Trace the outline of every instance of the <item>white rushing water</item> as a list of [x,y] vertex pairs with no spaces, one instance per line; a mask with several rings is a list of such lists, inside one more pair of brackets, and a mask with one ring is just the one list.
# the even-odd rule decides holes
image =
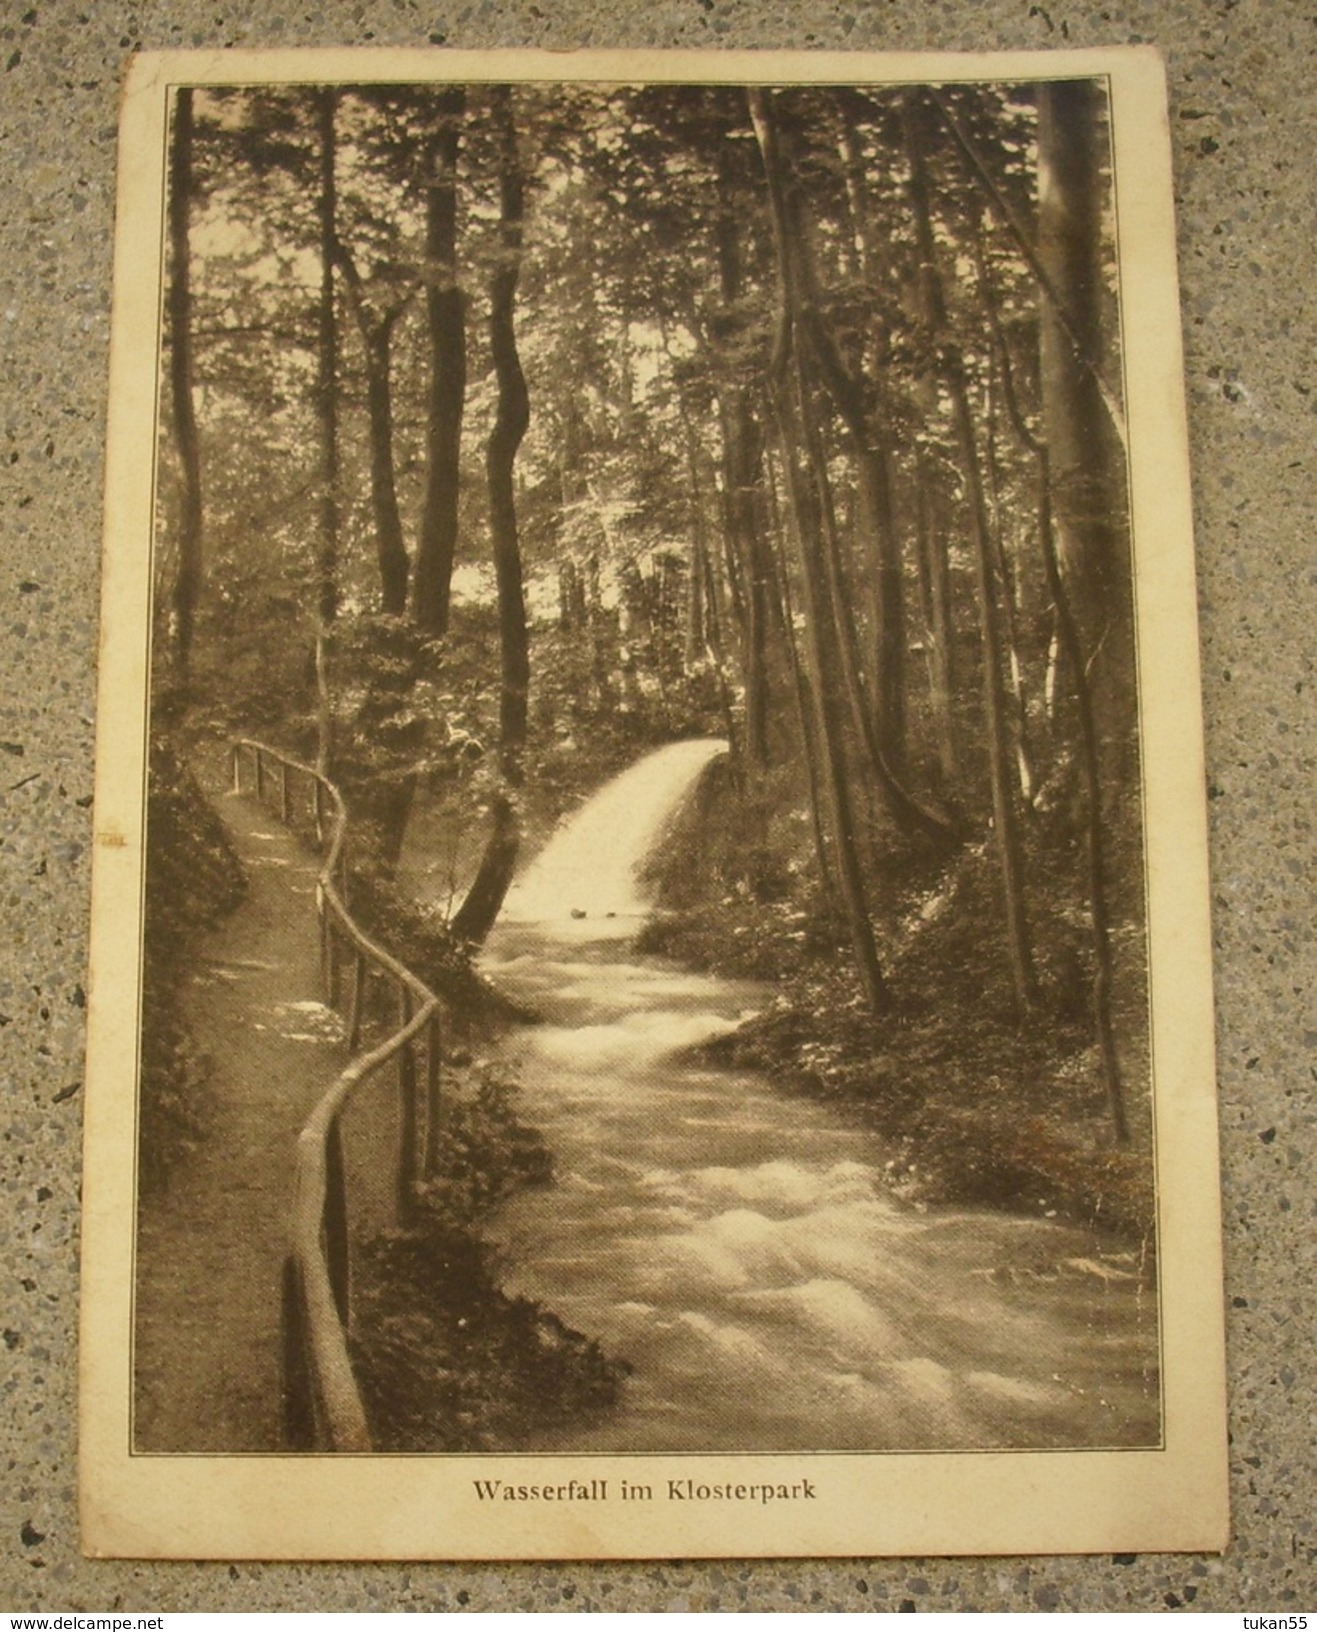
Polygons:
[[918,1210],[898,1201],[884,1183],[884,1146],[841,1112],[780,1090],[762,1075],[693,1063],[683,1051],[732,1027],[772,998],[765,986],[689,973],[664,960],[636,957],[616,936],[632,932],[644,905],[634,869],[721,744],[705,741],[663,748],[608,786],[550,844],[528,872],[484,958],[488,974],[546,1018],[509,1036],[499,1053],[525,1084],[524,1114],[542,1129],[555,1154],[557,1183],[512,1199],[495,1220],[511,1289],[536,1297],[633,1367],[618,1408],[598,1424],[561,1436],[556,1448],[655,1450],[911,1449],[1152,1444],[1159,1437],[1155,1313],[1151,1281],[1132,1253],[1088,1232],[1037,1219],[955,1209]]
[[500,923],[538,923],[562,928],[580,923],[589,927],[571,931],[573,940],[634,935],[637,919],[643,916],[649,903],[637,877],[637,869],[655,845],[665,825],[706,766],[728,749],[725,740],[704,738],[675,742],[655,751],[612,780],[565,825],[508,891]]

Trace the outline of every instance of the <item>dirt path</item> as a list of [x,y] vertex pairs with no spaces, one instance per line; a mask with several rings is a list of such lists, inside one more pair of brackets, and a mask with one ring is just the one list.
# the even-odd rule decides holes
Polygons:
[[204,940],[189,986],[188,1019],[198,1044],[213,1062],[208,1094],[214,1112],[209,1134],[200,1148],[179,1162],[165,1194],[144,1199],[139,1217],[135,1318],[135,1447],[145,1451],[269,1451],[280,1447],[279,1294],[296,1136],[311,1107],[346,1062],[338,1018],[321,1003],[314,901],[315,861],[277,822],[248,799],[225,795],[217,803],[251,881],[244,904]]

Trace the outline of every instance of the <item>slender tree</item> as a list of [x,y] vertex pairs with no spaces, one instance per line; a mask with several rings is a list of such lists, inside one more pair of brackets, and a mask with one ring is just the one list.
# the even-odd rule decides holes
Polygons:
[[1044,303],[1040,333],[1040,368],[1058,543],[1073,590],[1075,621],[1092,682],[1100,751],[1113,788],[1128,779],[1128,755],[1135,722],[1131,556],[1120,415],[1113,410],[1114,391],[1104,366],[1111,339],[1101,217],[1109,191],[1104,89],[1098,81],[1080,79],[1043,84],[1038,91],[1039,200],[1038,259],[1054,298]]
[[338,369],[338,328],[335,297],[334,266],[337,226],[336,130],[337,91],[331,87],[321,87],[314,93],[318,141],[319,179],[317,214],[320,279],[316,312],[317,331],[315,403],[321,450],[321,485],[319,511],[318,586],[317,596],[320,621],[326,629],[336,618],[340,602],[338,567],[340,519],[340,471]]
[[411,293],[392,290],[376,305],[350,252],[341,238],[336,242],[335,261],[343,276],[348,304],[360,336],[367,387],[370,484],[381,595],[381,611],[397,617],[406,613],[410,568],[396,486],[392,373],[392,345],[394,330],[410,299]]
[[173,590],[175,657],[180,690],[185,697],[189,688],[195,614],[202,581],[202,541],[203,515],[201,459],[193,392],[192,303],[190,269],[190,218],[193,190],[193,90],[183,86],[176,94],[171,148],[169,210],[170,272],[168,303],[170,350],[170,378],[175,446],[180,466],[180,498],[178,568]]
[[[976,582],[982,662],[984,710],[992,801],[994,837],[1001,875],[1004,913],[1016,1006],[1022,1017],[1037,1005],[1038,987],[1026,910],[1022,855],[1002,682],[1003,653],[995,567],[975,429],[963,355],[954,340],[942,340],[943,375],[951,401],[953,423],[966,487],[967,510]],[[909,164],[908,190],[917,234],[924,316],[932,336],[948,336],[948,312],[938,265],[926,155],[928,107],[920,88],[906,91],[903,106]]]
[[316,676],[318,731],[317,764],[327,772],[333,757],[333,718],[328,651],[330,631],[339,611],[340,458],[339,437],[338,333],[334,275],[337,210],[336,143],[337,91],[328,85],[314,92],[319,151],[319,187],[317,207],[320,278],[317,306],[317,329],[315,405],[321,456],[317,562],[318,610],[314,656]]
[[[879,551],[878,576],[889,580],[884,603],[896,613],[879,638],[882,645],[891,640],[905,642],[899,554],[895,547],[886,459],[870,422],[863,385],[848,372],[821,314],[818,282],[809,251],[809,227],[801,201],[799,180],[769,101],[757,97],[756,127],[764,154],[777,243],[780,247],[783,296],[789,307],[788,347],[811,381],[819,383],[842,408],[843,416],[860,446],[860,470],[866,520],[876,527],[880,514],[886,517],[887,544]],[[857,740],[863,745],[878,789],[899,828],[942,846],[956,837],[955,824],[914,797],[886,753],[870,698],[864,692],[854,593],[847,583],[838,536],[829,469],[817,412],[809,399],[801,427],[815,472],[823,568],[837,614],[838,674]]]
[[[885,323],[880,316],[870,325],[874,356],[868,372],[847,360],[824,316],[826,301],[812,247],[813,234],[805,231],[797,246],[806,297],[806,333],[815,351],[822,379],[851,439],[857,474],[857,513],[867,555],[873,600],[869,662],[875,729],[883,757],[895,776],[904,779],[906,772],[906,633],[904,573],[896,503],[891,400],[884,375],[891,365]],[[872,286],[888,275],[875,230],[861,133],[854,103],[847,97],[842,103],[838,146],[844,179],[845,223],[843,250],[850,275]]]
[[795,314],[797,304],[784,176],[771,107],[766,93],[755,87],[748,92],[750,110],[768,184],[779,273],[779,315],[771,373],[776,422],[804,598],[805,629],[810,659],[811,697],[822,790],[826,801],[840,894],[860,980],[871,1010],[877,1014],[890,1006],[890,993],[878,953],[859,856],[852,788],[846,765],[841,696],[845,684],[838,671],[842,661],[839,617],[824,561],[825,498],[819,487],[823,473],[817,439],[810,426],[814,383],[808,361],[798,344]]
[[497,387],[497,405],[486,453],[491,538],[498,594],[501,662],[499,768],[502,783],[491,800],[492,829],[478,873],[452,924],[453,932],[469,944],[482,942],[495,921],[513,873],[520,844],[520,823],[514,796],[523,782],[530,676],[528,635],[514,484],[515,458],[530,421],[529,395],[518,352],[514,318],[523,244],[524,180],[510,86],[494,86],[490,93],[490,120],[497,149],[500,204],[497,253],[490,282],[489,338]]
[[1098,732],[1091,689],[1080,636],[1063,575],[1054,521],[1050,450],[1045,439],[1033,433],[1019,398],[1008,344],[1002,328],[985,258],[982,262],[986,305],[1000,364],[1006,408],[1018,438],[1037,460],[1037,526],[1046,577],[1056,619],[1057,635],[1071,683],[1079,729],[1079,758],[1084,789],[1086,854],[1093,975],[1091,998],[1104,1090],[1115,1139],[1128,1143],[1129,1131],[1112,1008],[1114,971],[1106,870],[1106,824],[1104,819]]
[[960,767],[952,707],[957,687],[956,644],[951,581],[946,534],[927,449],[915,447],[914,475],[917,539],[917,566],[922,601],[930,703],[937,737],[938,772],[943,790],[955,787]]
[[465,107],[465,87],[452,85],[436,93],[435,127],[426,144],[426,304],[430,362],[428,393],[427,470],[415,568],[414,615],[418,626],[428,634],[443,635],[448,627],[452,572],[458,535],[460,447],[466,384],[465,298],[457,265],[458,195],[458,164]]
[[[758,513],[757,492],[762,469],[763,437],[741,369],[733,358],[720,392],[726,542],[729,561],[735,562],[742,641],[745,690],[745,755],[752,765],[763,767],[769,758],[768,726],[770,710],[768,663],[771,573]],[[711,327],[715,341],[731,351],[744,342],[744,273],[738,214],[740,201],[727,158],[728,142],[720,143],[715,234],[720,304]]]

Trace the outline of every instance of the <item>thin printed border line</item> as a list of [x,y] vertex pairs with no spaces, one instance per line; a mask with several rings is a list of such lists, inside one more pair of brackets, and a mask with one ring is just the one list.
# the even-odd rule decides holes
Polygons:
[[[137,1365],[136,1360],[140,1176],[140,1130],[150,747],[164,366],[169,155],[177,93],[182,88],[250,90],[331,85],[342,88],[386,84],[505,83],[551,89],[579,86],[609,88],[661,83],[678,86],[736,88],[751,84],[798,89],[860,88],[886,90],[908,85],[1020,86],[1084,81],[1103,84],[1106,94],[1117,295],[1122,400],[1129,411],[1126,300],[1115,131],[1118,99],[1110,71],[1048,75],[934,75],[906,78],[703,78],[586,74],[560,78],[491,74],[289,76],[279,81],[223,77],[158,81],[156,88],[165,100],[157,198],[158,271],[152,429],[150,533],[146,567],[145,691],[141,727],[142,747],[140,880],[137,933],[137,1014],[134,1073],[132,1274],[130,1290],[128,1456],[132,1461],[217,1460],[261,1461],[284,1460],[310,1464],[363,1460],[476,1463],[495,1458],[552,1456],[566,1461],[682,1460],[718,1454],[745,1458],[915,1458],[935,1456],[1145,1455],[1166,1452],[1166,1341],[1161,1167],[1158,1134],[1155,1021],[1142,642],[1139,638],[1138,586],[1133,436],[1124,450],[1138,724],[1141,859],[1143,879],[1146,1033],[1152,1172],[1155,1206],[1158,1440],[1142,1445],[1018,1446],[998,1445],[786,1451],[756,1448],[725,1452],[686,1450],[424,1452],[164,1451],[146,1451],[136,1448]],[[448,60],[487,53],[444,53]],[[511,52],[506,67],[523,53]]]

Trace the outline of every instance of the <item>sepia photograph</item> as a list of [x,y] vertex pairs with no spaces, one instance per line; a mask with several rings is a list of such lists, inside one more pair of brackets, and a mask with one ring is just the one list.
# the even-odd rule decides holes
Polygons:
[[[106,556],[84,1290],[84,1524],[98,1549],[158,1556],[609,1556],[1203,1546],[1225,1535],[1217,1215],[1201,740],[1173,254],[1159,63],[1140,51],[988,59],[595,54],[572,59],[372,53],[143,59],[125,99]],[[394,1492],[403,1527],[325,1511],[365,1492]],[[217,1493],[235,1511],[207,1520],[182,1490]]]

